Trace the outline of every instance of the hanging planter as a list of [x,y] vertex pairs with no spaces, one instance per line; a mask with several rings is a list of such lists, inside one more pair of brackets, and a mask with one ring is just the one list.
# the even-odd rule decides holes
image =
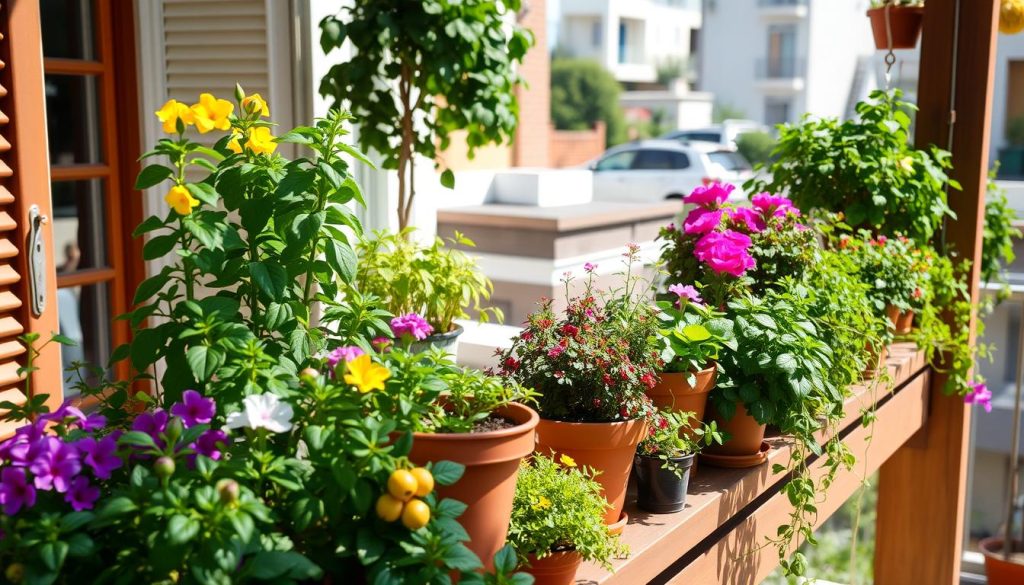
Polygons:
[[999,29],[1002,34],[1016,34],[1024,30],[1024,0],[1002,0],[1000,6]]
[[891,1],[870,9],[866,12],[870,19],[875,43],[877,50],[910,49],[915,48],[922,29],[924,14],[924,6],[919,3],[911,5]]

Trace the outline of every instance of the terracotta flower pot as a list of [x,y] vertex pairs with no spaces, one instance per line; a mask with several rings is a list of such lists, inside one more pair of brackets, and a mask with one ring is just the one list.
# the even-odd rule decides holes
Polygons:
[[895,332],[901,335],[910,333],[913,327],[913,324],[915,313],[911,310],[899,312],[895,325]]
[[866,351],[868,355],[867,365],[863,373],[864,380],[874,378],[885,365],[888,355],[888,346],[883,346],[880,352],[875,351],[869,344],[866,344]]
[[561,455],[568,455],[581,467],[590,467],[600,472],[595,479],[602,487],[604,496],[611,505],[605,516],[605,524],[613,524],[619,520],[624,505],[627,485],[637,444],[646,435],[646,422],[638,419],[612,423],[575,423],[542,419],[537,427],[537,452],[557,459]]
[[530,567],[522,567],[523,571],[533,576],[535,585],[568,585],[574,583],[576,573],[582,561],[582,557],[574,550],[553,553],[541,559],[537,559],[533,555],[529,555]]
[[747,411],[743,403],[738,403],[734,415],[731,419],[725,419],[712,407],[709,413],[712,420],[716,421],[719,430],[728,433],[730,438],[722,445],[712,445],[706,448],[703,452],[714,455],[739,456],[755,455],[760,452],[766,429],[766,425],[760,424]]
[[660,374],[660,380],[654,388],[647,391],[647,395],[658,408],[669,408],[677,412],[693,412],[698,421],[703,420],[708,395],[715,386],[717,375],[717,368],[713,365],[695,373],[696,383],[691,386],[687,380],[688,374],[664,372]]
[[1003,537],[990,537],[980,541],[979,545],[984,555],[987,580],[989,585],[1019,585],[1024,583],[1024,543],[1015,542],[1013,548],[1015,559],[1008,561],[1003,558]]
[[524,405],[514,403],[497,410],[496,414],[517,423],[515,427],[480,433],[415,433],[409,458],[418,465],[445,460],[456,462],[465,466],[465,472],[462,478],[452,486],[437,486],[439,498],[451,498],[466,504],[469,508],[457,519],[471,537],[466,544],[481,560],[488,570],[492,568],[494,555],[505,543],[511,515],[516,482],[520,461],[534,450],[535,430],[540,419],[535,411]]
[[[923,26],[924,6],[895,6],[885,7],[885,6],[869,9],[867,13],[871,23],[875,45],[878,50],[899,49],[911,49],[915,48]],[[891,30],[891,47],[886,22],[888,12],[889,30]]]

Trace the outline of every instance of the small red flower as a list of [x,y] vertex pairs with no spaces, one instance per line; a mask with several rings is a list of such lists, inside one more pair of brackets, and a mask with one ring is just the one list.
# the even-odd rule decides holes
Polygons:
[[657,382],[653,375],[649,373],[645,373],[641,378],[641,382],[645,385],[650,389],[652,389],[656,386]]
[[524,341],[528,341],[532,339],[533,338],[533,334],[532,332],[527,330],[521,333],[520,338]]
[[565,374],[562,370],[556,370],[554,373],[554,377],[558,379],[559,379],[563,378]]

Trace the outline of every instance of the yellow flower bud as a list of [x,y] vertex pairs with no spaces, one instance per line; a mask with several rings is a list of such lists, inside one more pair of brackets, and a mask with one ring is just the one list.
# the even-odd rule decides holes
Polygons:
[[269,117],[269,109],[266,101],[261,97],[259,93],[255,93],[244,97],[241,101],[241,106],[244,111],[249,114],[257,114],[264,117]]

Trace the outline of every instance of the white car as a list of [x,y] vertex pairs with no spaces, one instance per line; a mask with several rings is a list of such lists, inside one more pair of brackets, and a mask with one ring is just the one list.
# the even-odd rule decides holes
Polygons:
[[737,138],[742,134],[752,132],[768,132],[768,128],[751,120],[726,120],[721,123],[702,128],[670,131],[659,139],[670,140],[711,142],[727,147],[735,147]]
[[[713,181],[732,183],[738,187],[752,176],[750,164],[734,150],[716,144],[692,142],[686,143],[674,140],[646,140],[613,147],[589,166],[593,173],[593,200],[598,201],[623,201],[654,202],[669,199],[681,199],[699,185]],[[742,199],[741,189],[734,191],[734,198]]]

